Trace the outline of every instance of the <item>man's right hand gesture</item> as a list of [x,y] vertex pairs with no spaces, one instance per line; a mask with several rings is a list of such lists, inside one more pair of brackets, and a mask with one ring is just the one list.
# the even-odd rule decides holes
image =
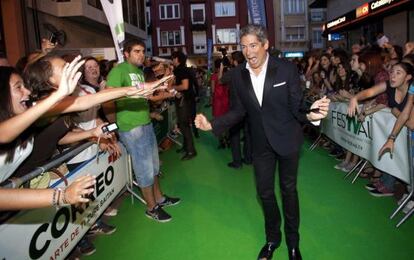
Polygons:
[[204,131],[208,131],[212,130],[212,128],[211,124],[203,114],[197,114],[196,118],[195,119],[195,124],[197,128],[202,130]]

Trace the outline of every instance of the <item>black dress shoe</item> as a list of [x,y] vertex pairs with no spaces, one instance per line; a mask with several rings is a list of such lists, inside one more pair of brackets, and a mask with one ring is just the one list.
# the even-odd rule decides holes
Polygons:
[[277,247],[275,243],[271,242],[267,242],[262,248],[258,256],[258,260],[264,259],[268,260],[272,259],[273,253],[276,249]]
[[289,256],[289,260],[302,260],[301,254],[299,248],[293,248],[288,250]]
[[231,168],[238,169],[242,168],[242,164],[241,163],[231,162],[226,165]]
[[189,160],[195,157],[196,155],[195,151],[194,153],[187,153],[180,159],[183,160]]
[[252,163],[252,161],[250,160],[248,160],[244,158],[243,157],[242,162],[247,165],[251,165]]
[[180,153],[185,152],[184,147],[178,149],[177,148],[176,153]]

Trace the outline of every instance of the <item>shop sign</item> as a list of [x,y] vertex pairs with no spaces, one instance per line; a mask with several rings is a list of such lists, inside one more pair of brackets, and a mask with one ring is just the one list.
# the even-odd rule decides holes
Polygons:
[[304,56],[304,52],[285,52],[284,55],[285,58],[303,58]]
[[344,17],[341,17],[328,23],[327,26],[328,29],[330,29],[330,28],[338,25],[342,23],[346,22],[346,16],[342,16]]
[[368,14],[369,14],[369,5],[370,4],[366,3],[365,4],[361,6],[356,9],[356,18],[364,16]]
[[395,1],[393,0],[380,0],[372,2],[370,6],[372,11],[373,10],[374,10],[381,7],[386,5],[390,5],[390,4]]

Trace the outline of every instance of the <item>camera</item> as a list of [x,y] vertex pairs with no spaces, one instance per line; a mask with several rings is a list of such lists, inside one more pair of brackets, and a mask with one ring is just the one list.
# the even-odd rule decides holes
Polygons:
[[112,123],[104,126],[102,126],[102,129],[103,133],[109,133],[113,132],[118,129],[118,125],[116,123]]
[[57,44],[58,40],[55,34],[53,33],[52,33],[49,39],[50,43],[54,44],[55,46]]

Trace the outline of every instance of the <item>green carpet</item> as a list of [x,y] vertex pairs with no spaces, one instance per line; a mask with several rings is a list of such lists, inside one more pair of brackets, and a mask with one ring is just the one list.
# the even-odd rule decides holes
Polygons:
[[[118,216],[109,219],[109,223],[117,226],[117,232],[110,236],[98,236],[94,242],[98,252],[86,259],[154,259],[158,260],[193,259],[203,260],[222,259],[252,260],[256,258],[259,250],[265,241],[262,212],[256,196],[251,166],[244,166],[242,170],[232,170],[225,165],[231,160],[230,150],[216,150],[217,142],[211,133],[202,133],[201,138],[196,140],[198,156],[190,161],[182,162],[174,147],[161,155],[163,176],[161,182],[164,192],[171,196],[179,196],[182,200],[181,204],[166,209],[173,217],[172,221],[167,223],[158,223],[144,216],[144,206],[137,201],[133,206],[127,197],[120,206]],[[365,180],[360,179],[353,186],[349,180],[343,181],[343,173],[332,168],[336,161],[327,155],[326,151],[320,148],[310,152],[306,149],[310,143],[305,143],[301,158],[298,186],[300,199],[301,219],[300,233],[301,237],[300,247],[304,259],[393,259],[413,259],[414,255],[411,251],[414,231],[414,219],[409,220],[398,229],[394,226],[403,215],[398,215],[396,220],[388,220],[396,205],[394,198],[374,198],[364,189]],[[287,250],[284,241],[275,254],[276,259],[287,259]]]

